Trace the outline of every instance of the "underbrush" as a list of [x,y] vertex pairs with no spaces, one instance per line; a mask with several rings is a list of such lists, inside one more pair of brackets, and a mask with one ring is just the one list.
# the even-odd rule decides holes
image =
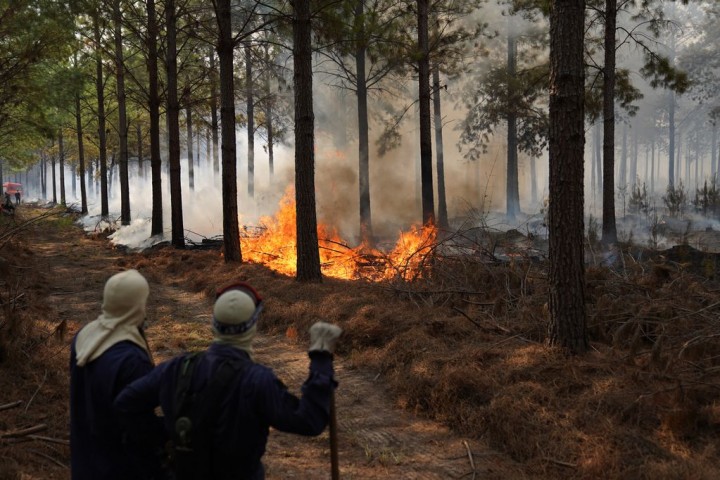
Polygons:
[[[318,319],[334,322],[345,328],[338,352],[347,367],[366,369],[391,392],[400,406],[445,423],[459,432],[479,438],[520,463],[528,478],[640,479],[645,478],[720,478],[719,432],[720,312],[715,276],[704,276],[705,268],[691,268],[687,262],[670,262],[658,256],[641,262],[625,254],[613,265],[587,268],[587,308],[592,350],[584,356],[568,357],[544,344],[548,321],[546,260],[505,250],[503,259],[473,245],[450,251],[434,249],[424,276],[413,281],[326,280],[320,284],[302,284],[257,264],[226,264],[217,250],[179,251],[168,247],[119,257],[116,267],[136,268],[154,282],[181,285],[206,295],[210,304],[217,288],[239,280],[251,282],[263,296],[266,306],[259,326],[262,331],[307,341],[307,328]],[[49,345],[59,326],[37,325],[27,315],[42,302],[40,280],[21,267],[34,261],[19,240],[4,245],[0,265],[2,320],[0,341],[6,356],[0,367],[15,369],[0,387],[24,399],[33,398],[37,385],[67,382],[65,368],[42,372],[53,362]],[[41,404],[48,411],[64,407],[55,398],[38,396],[27,413],[0,416],[0,430],[33,424]],[[0,465],[1,478],[12,478],[13,457],[5,455]]]
[[568,357],[544,344],[548,319],[546,262],[518,256],[504,263],[473,255],[435,256],[430,276],[410,282],[385,282],[326,280],[321,284],[301,284],[256,264],[226,265],[217,252],[199,251],[180,253],[169,248],[137,256],[127,264],[146,273],[187,285],[212,297],[215,288],[240,279],[256,286],[267,302],[260,330],[300,337],[316,319],[338,322],[345,330],[338,352],[350,366],[370,370],[389,388],[400,405],[419,414],[445,422],[459,432],[485,439],[490,445],[524,465],[529,478],[633,478],[719,478],[720,388],[720,326],[716,320],[720,311],[715,282],[684,269],[683,264],[663,263],[661,259],[640,263],[626,257],[623,267],[588,267],[587,274],[588,327],[592,349],[586,356]]

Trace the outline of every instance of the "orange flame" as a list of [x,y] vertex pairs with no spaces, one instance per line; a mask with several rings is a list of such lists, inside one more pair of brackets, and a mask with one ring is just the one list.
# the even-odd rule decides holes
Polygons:
[[[387,253],[364,244],[353,248],[339,236],[335,229],[319,223],[318,228],[321,267],[323,275],[336,278],[349,279],[365,278],[378,281],[397,278],[408,281],[426,276],[429,271],[429,257],[433,254],[438,230],[432,225],[411,228],[409,232],[402,232],[394,248]],[[260,221],[261,227],[245,227],[240,239],[244,259],[264,264],[276,271],[289,275],[295,275],[297,262],[296,247],[296,213],[293,189],[289,188],[279,204],[279,209],[273,217],[262,217]]]

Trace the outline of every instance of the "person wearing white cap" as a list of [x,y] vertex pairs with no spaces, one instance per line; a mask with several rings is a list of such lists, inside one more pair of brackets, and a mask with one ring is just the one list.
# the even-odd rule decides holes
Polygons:
[[[113,408],[113,400],[126,385],[151,371],[153,364],[148,345],[142,330],[146,315],[146,304],[149,293],[148,281],[136,270],[131,269],[113,275],[105,284],[103,296],[102,313],[78,332],[71,345],[70,368],[70,413],[71,479],[76,480],[115,480],[160,478],[161,470],[160,457],[154,452],[138,448],[123,441],[123,432]],[[162,436],[161,426],[157,424],[156,435]],[[155,421],[152,416],[146,416],[146,420]]]
[[246,283],[240,282],[218,291],[213,311],[212,328],[214,340],[207,350],[199,354],[183,354],[157,366],[151,373],[127,386],[116,399],[115,407],[136,437],[145,435],[143,416],[160,406],[164,415],[165,431],[172,440],[170,464],[177,480],[260,480],[266,477],[261,459],[264,455],[270,427],[286,432],[310,436],[320,435],[329,422],[331,396],[337,385],[333,371],[333,353],[342,330],[337,326],[324,322],[316,322],[310,329],[310,372],[301,389],[303,395],[299,398],[290,393],[270,368],[253,361],[252,343],[257,331],[257,323],[264,304],[258,292]]

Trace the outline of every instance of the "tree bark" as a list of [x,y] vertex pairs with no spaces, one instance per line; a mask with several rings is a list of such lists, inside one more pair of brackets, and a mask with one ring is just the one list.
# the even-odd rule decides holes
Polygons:
[[430,97],[429,37],[428,32],[429,0],[417,0],[418,43],[419,101],[420,164],[422,216],[424,225],[435,224],[434,197],[434,192],[432,174],[432,151]]
[[187,146],[187,157],[188,167],[189,187],[190,191],[194,191],[195,184],[194,171],[193,140],[192,110],[190,103],[190,96],[189,92],[184,97],[185,104],[186,124]]
[[615,75],[616,57],[616,34],[617,0],[606,0],[604,46],[604,63],[603,114],[603,205],[602,242],[606,244],[613,244],[617,242],[617,234],[615,210],[615,176],[614,138],[615,132],[614,128],[615,116],[614,96],[616,79]]
[[[367,245],[374,245],[373,237],[370,190],[369,155],[369,132],[366,71],[366,53],[367,49],[364,28],[364,20],[361,20],[361,29],[358,33],[357,48],[355,53],[356,75],[356,92],[358,123],[358,164],[360,235],[360,241]],[[363,1],[357,1],[355,8],[355,19],[362,19],[364,14],[364,5]]]
[[64,172],[65,168],[65,159],[64,142],[64,138],[62,128],[60,128],[58,138],[59,175],[60,193],[60,204],[65,207],[66,203],[65,178]]
[[149,81],[149,91],[150,143],[150,155],[152,198],[152,213],[151,236],[163,235],[162,168],[162,161],[160,143],[160,108],[161,102],[158,90],[158,69],[157,54],[158,28],[156,12],[155,0],[147,0],[148,30],[147,34],[148,50],[147,64]]
[[247,152],[247,165],[248,169],[247,188],[248,195],[251,200],[254,196],[254,169],[255,165],[254,158],[254,134],[255,130],[254,115],[254,102],[252,56],[252,49],[249,40],[244,46],[246,74],[247,115],[247,139],[248,143]]
[[181,169],[180,161],[179,106],[177,86],[176,20],[175,0],[167,0],[166,5],[166,23],[167,33],[166,37],[167,59],[166,65],[167,73],[167,108],[168,128],[171,208],[171,244],[177,248],[185,248],[182,206]]
[[75,114],[78,150],[78,174],[80,183],[81,203],[81,214],[88,214],[88,207],[86,183],[85,175],[86,171],[84,150],[83,129],[81,111],[81,103],[80,92],[78,88],[75,93]]
[[433,70],[433,96],[434,116],[436,147],[436,165],[438,189],[438,226],[441,228],[448,228],[449,224],[448,217],[446,197],[444,169],[444,158],[443,131],[441,107],[441,95],[442,87],[440,83],[439,66],[435,64]]
[[507,115],[507,165],[506,188],[506,215],[509,221],[514,221],[520,211],[518,167],[517,113],[515,107],[515,101],[516,95],[515,88],[515,84],[517,73],[517,39],[512,18],[508,16],[507,59],[507,72],[508,76],[507,93],[508,100],[507,103],[508,108]]
[[231,0],[218,0],[216,14],[219,30],[219,34],[217,51],[219,59],[220,77],[220,111],[222,146],[222,175],[223,221],[224,257],[226,262],[242,262],[242,258],[238,220],[237,185],[236,146],[234,90],[233,55],[234,44],[232,39],[231,10]]
[[128,127],[126,111],[125,74],[122,31],[122,16],[120,6],[120,0],[114,0],[113,5],[114,38],[115,56],[116,78],[118,109],[119,162],[119,174],[121,201],[121,225],[129,225],[131,220],[129,185],[128,156]]
[[297,249],[297,266],[296,277],[299,282],[320,282],[322,278],[320,264],[317,226],[314,169],[314,119],[312,85],[311,14],[309,0],[294,0],[293,5],[293,45],[295,121],[295,174]]
[[95,56],[96,68],[96,87],[97,101],[98,135],[99,160],[100,174],[101,212],[101,216],[106,217],[109,215],[107,173],[107,150],[106,127],[106,121],[104,99],[104,83],[102,57],[102,42],[100,24],[100,12],[98,8],[93,19]]
[[585,306],[583,197],[584,161],[584,20],[585,0],[553,0],[552,6],[550,34],[550,119],[549,142],[550,186],[549,221],[550,301],[549,343],[563,348],[573,353],[584,353],[588,347]]
[[210,86],[210,99],[212,143],[213,157],[213,169],[214,175],[218,175],[220,171],[218,127],[218,106],[217,83],[217,69],[215,61],[215,54],[211,47],[210,52],[209,80]]

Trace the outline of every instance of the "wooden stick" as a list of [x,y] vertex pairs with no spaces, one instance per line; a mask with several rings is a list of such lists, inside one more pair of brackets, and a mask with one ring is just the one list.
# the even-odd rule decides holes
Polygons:
[[39,451],[35,450],[29,450],[32,452],[52,462],[57,465],[66,469],[67,469],[71,468],[69,466],[56,459],[51,456]]
[[46,424],[38,424],[38,425],[19,430],[7,432],[0,432],[0,438],[10,438],[19,437],[42,431],[48,428]]
[[330,441],[331,463],[331,476],[332,480],[340,480],[339,471],[338,448],[337,425],[336,410],[335,393],[333,388],[330,400],[330,416],[329,431]]
[[472,452],[467,441],[463,439],[463,443],[466,448],[467,453],[472,470],[472,480],[475,480],[477,471],[475,465],[473,457]]
[[51,437],[36,435],[28,435],[28,438],[35,440],[39,440],[54,443],[65,445],[70,445],[70,441],[69,440],[59,439]]
[[2,405],[0,405],[0,411],[6,410],[9,409],[14,408],[22,404],[22,400],[19,400],[17,401]]
[[43,379],[35,391],[26,405],[24,412],[27,413],[29,407],[33,400],[44,384],[47,378],[48,372],[47,368],[44,373],[44,375]]

